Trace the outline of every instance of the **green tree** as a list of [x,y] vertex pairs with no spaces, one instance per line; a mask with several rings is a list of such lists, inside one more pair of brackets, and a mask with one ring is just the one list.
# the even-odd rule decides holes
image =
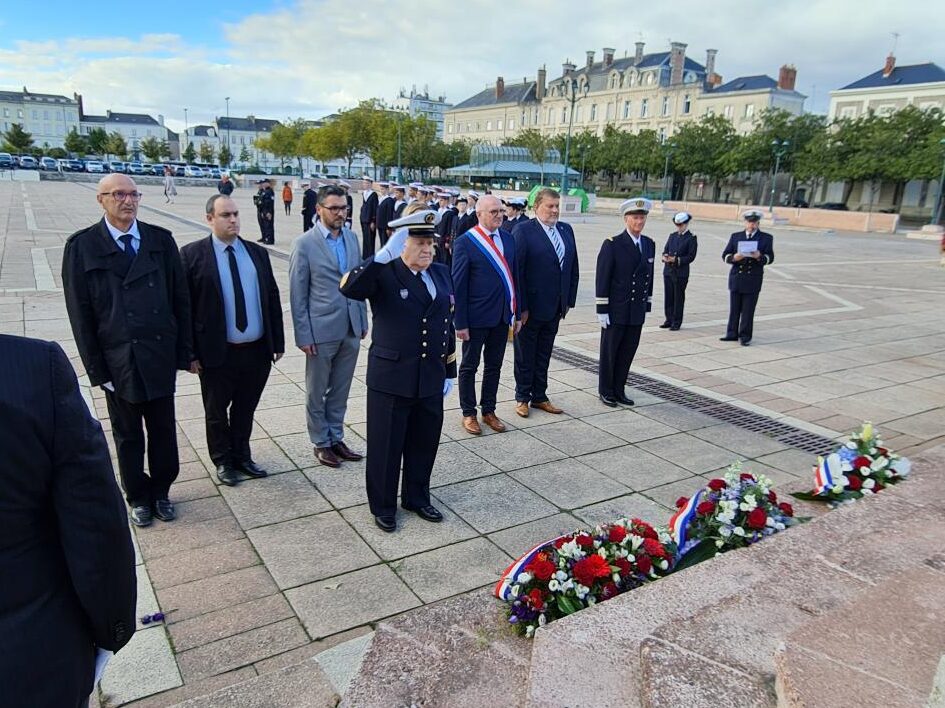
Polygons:
[[302,160],[305,154],[302,150],[302,138],[309,126],[309,122],[302,118],[298,118],[274,126],[269,135],[255,140],[256,147],[271,154],[280,159],[280,163],[293,159],[297,161],[300,175],[302,171]]
[[215,150],[213,145],[206,141],[201,141],[198,151],[199,153],[200,161],[204,163],[210,163],[214,160]]
[[86,153],[88,146],[85,138],[79,134],[77,129],[74,126],[65,137],[64,142],[64,146],[65,150],[72,154],[83,155]]
[[197,155],[196,151],[192,142],[188,142],[186,147],[182,154],[182,158],[188,163],[193,163],[196,159]]
[[513,144],[526,149],[532,162],[540,165],[540,182],[544,184],[544,167],[548,157],[547,153],[552,144],[552,140],[549,136],[543,135],[538,129],[530,128],[523,131],[514,139]]
[[117,131],[114,131],[109,134],[106,146],[106,152],[115,156],[120,159],[124,159],[127,157],[128,151],[127,143],[124,137]]
[[251,156],[247,146],[243,145],[240,152],[239,157],[239,161],[244,164],[248,163],[251,158]]
[[233,156],[228,145],[224,144],[221,148],[218,156],[219,164],[223,167],[229,167],[229,166],[233,159]]
[[85,139],[89,152],[94,154],[101,155],[107,158],[108,154],[107,146],[108,140],[108,134],[104,128],[99,127],[91,129]]
[[48,152],[48,156],[57,159],[64,159],[69,157],[67,152],[64,148],[56,147],[52,147]]
[[407,117],[402,119],[401,129],[402,159],[403,164],[406,168],[419,171],[421,179],[425,177],[425,172],[434,164],[437,140],[436,135],[436,124],[421,115],[416,117]]
[[735,164],[732,159],[732,154],[738,150],[739,140],[731,123],[727,118],[717,115],[706,115],[698,121],[685,124],[676,133],[670,141],[676,145],[672,158],[673,171],[691,179],[694,175],[702,175],[714,182],[713,201],[718,201],[721,190],[721,180],[736,172]]
[[667,147],[656,131],[648,129],[634,134],[630,134],[625,142],[626,147],[618,162],[622,172],[633,173],[641,177],[643,192],[647,191],[650,174],[662,174],[665,164]]
[[4,150],[15,153],[27,153],[33,146],[32,134],[24,130],[21,124],[17,123],[13,123],[9,129],[2,134]]
[[469,163],[472,144],[463,140],[458,140],[448,143],[438,142],[435,148],[432,165],[437,167],[443,170]]
[[150,162],[159,162],[162,154],[162,147],[161,142],[153,136],[148,136],[141,141],[139,145],[141,151]]

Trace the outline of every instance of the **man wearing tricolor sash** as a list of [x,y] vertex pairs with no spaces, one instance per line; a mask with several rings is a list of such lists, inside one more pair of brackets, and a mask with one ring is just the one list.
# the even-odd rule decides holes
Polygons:
[[510,234],[501,231],[502,215],[501,204],[496,197],[488,195],[481,198],[477,204],[478,223],[457,238],[453,246],[452,274],[455,294],[455,308],[454,319],[457,335],[462,342],[462,359],[458,376],[458,389],[464,429],[471,434],[478,435],[482,432],[477,416],[477,403],[475,381],[481,357],[484,362],[481,395],[479,402],[483,422],[497,432],[505,432],[506,426],[495,414],[496,400],[502,364],[510,328],[516,333],[520,325],[520,309],[518,305],[515,248]]

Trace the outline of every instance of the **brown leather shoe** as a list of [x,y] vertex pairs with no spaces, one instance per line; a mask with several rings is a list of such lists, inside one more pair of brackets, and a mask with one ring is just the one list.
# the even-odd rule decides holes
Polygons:
[[316,447],[314,450],[315,457],[321,464],[332,468],[336,468],[340,466],[341,462],[330,447]]
[[346,461],[359,461],[363,459],[364,455],[352,450],[342,441],[337,441],[331,445],[332,452],[339,458]]
[[481,435],[482,431],[481,427],[475,415],[471,416],[463,416],[462,424],[464,429],[469,433],[473,435]]
[[501,433],[506,431],[507,427],[494,413],[483,414],[482,418],[483,422],[496,432]]
[[528,403],[526,402],[516,402],[515,409],[516,414],[523,418],[527,418],[529,414]]
[[532,402],[531,405],[532,407],[546,412],[552,414],[562,414],[563,410],[552,404],[551,402],[547,400],[539,403]]

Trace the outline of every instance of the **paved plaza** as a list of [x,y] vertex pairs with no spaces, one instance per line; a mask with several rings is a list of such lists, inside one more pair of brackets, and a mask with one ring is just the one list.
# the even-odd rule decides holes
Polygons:
[[[396,535],[377,530],[366,504],[363,463],[346,463],[336,471],[316,464],[305,427],[304,356],[294,347],[290,317],[286,311],[287,355],[275,366],[255,417],[254,457],[272,476],[220,488],[208,456],[198,378],[180,372],[177,396],[178,438],[182,467],[170,496],[178,507],[178,521],[136,530],[140,614],[165,611],[168,623],[141,629],[111,663],[102,686],[102,705],[167,706],[288,667],[317,655],[336,688],[343,688],[352,667],[325,650],[363,647],[377,621],[493,583],[507,563],[536,543],[580,526],[629,515],[664,524],[678,496],[689,494],[736,459],[783,485],[804,485],[814,458],[811,452],[685,404],[631,389],[633,410],[607,408],[597,400],[597,379],[586,359],[596,360],[599,338],[593,303],[595,259],[601,240],[623,229],[621,217],[600,210],[573,221],[582,273],[577,307],[562,324],[550,373],[549,395],[565,415],[533,411],[527,420],[515,416],[511,345],[503,368],[497,413],[511,430],[474,437],[463,432],[455,389],[447,399],[442,439],[432,480],[434,501],[446,517],[438,526],[401,512]],[[686,319],[680,332],[662,331],[662,281],[658,269],[654,303],[632,371],[675,390],[692,392],[824,438],[838,438],[868,419],[878,425],[888,446],[908,455],[945,442],[945,279],[935,242],[866,234],[824,233],[762,226],[775,234],[775,264],[767,268],[750,348],[720,341],[728,311],[727,269],[719,257],[728,235],[741,224],[693,222],[700,246],[687,293]],[[65,237],[102,217],[90,183],[0,183],[0,332],[57,340],[72,359],[93,409],[109,431],[103,393],[88,388],[67,321],[59,274]],[[139,219],[172,229],[179,245],[204,237],[203,212],[209,188],[182,187],[174,204],[165,204],[161,188],[145,184]],[[302,219],[277,212],[273,267],[288,311],[287,255]],[[365,449],[365,350],[352,385],[346,442],[357,451]],[[259,237],[250,190],[236,191],[246,239]],[[672,226],[668,216],[653,215],[645,230],[661,249]]]

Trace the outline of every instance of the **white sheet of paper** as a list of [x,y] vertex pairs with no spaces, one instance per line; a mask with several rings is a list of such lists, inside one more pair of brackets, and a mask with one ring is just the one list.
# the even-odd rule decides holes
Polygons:
[[758,250],[758,242],[755,240],[751,240],[747,241],[738,241],[738,253],[745,255],[752,253]]
[[96,650],[95,669],[93,687],[98,685],[104,673],[106,666],[113,655],[112,651],[97,648]]

